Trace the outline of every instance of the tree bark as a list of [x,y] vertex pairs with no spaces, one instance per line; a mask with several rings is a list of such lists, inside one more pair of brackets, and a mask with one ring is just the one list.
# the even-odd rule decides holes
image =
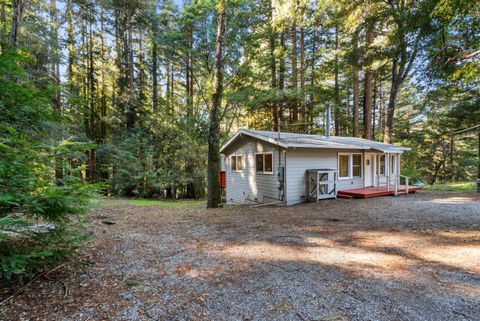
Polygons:
[[152,47],[152,108],[155,113],[158,109],[158,46],[156,38],[156,36],[154,36]]
[[[478,137],[478,141],[477,158],[477,193],[480,193],[480,126],[477,129]],[[479,124],[480,125],[480,121]]]
[[[87,10],[88,10],[89,27],[88,44],[88,77],[89,105],[88,117],[89,119],[89,139],[93,141],[98,142],[97,132],[96,125],[96,99],[95,94],[96,90],[95,83],[94,62],[93,53],[93,19],[92,6],[89,6]],[[96,182],[98,179],[96,165],[96,151],[94,147],[89,150],[89,163],[90,173],[89,182]]]
[[353,74],[352,76],[353,80],[353,137],[359,137],[359,68],[360,70],[358,59],[358,31],[353,36],[353,64],[352,68]]
[[126,124],[127,129],[131,129],[135,126],[136,120],[136,106],[135,101],[134,78],[134,57],[133,48],[132,31],[132,27],[129,23],[128,30],[128,73],[129,95],[129,99]]
[[280,35],[280,50],[281,50],[280,54],[279,65],[279,76],[278,85],[279,91],[282,97],[281,102],[278,107],[278,118],[279,126],[281,130],[285,127],[284,120],[285,91],[284,93],[285,85],[285,74],[286,70],[285,59],[285,53],[286,49],[285,40],[285,29],[283,29]]
[[[277,89],[276,66],[275,50],[276,46],[276,35],[275,28],[273,25],[273,6],[272,1],[269,1],[269,45],[269,55],[270,61],[269,59],[271,78],[271,88],[276,94]],[[272,124],[272,130],[276,131],[280,130],[279,127],[279,114],[277,101],[276,99],[271,105],[273,123]]]
[[[62,109],[61,103],[60,80],[60,73],[59,69],[60,63],[60,50],[58,40],[57,10],[56,5],[56,0],[51,0],[50,3],[50,43],[51,75],[52,84],[55,86],[52,99],[54,109],[57,114],[61,115]],[[63,184],[62,180],[64,175],[63,170],[62,159],[63,158],[56,154],[55,161],[55,167],[54,171],[55,181],[58,186]]]
[[394,113],[396,104],[396,100],[400,87],[399,75],[398,70],[398,61],[394,58],[392,65],[392,73],[391,86],[388,104],[386,114],[386,118],[384,132],[384,143],[391,144],[392,140],[392,134]]
[[[297,98],[298,80],[298,74],[297,57],[298,53],[297,42],[297,29],[296,18],[294,17],[293,23],[291,32],[292,32],[291,36],[292,44],[291,54],[292,74],[291,87],[294,94],[294,98],[292,102],[292,121],[297,124],[298,120],[298,102]],[[294,16],[297,14],[294,12]]]
[[215,67],[213,81],[213,85],[212,104],[210,112],[210,121],[208,135],[208,191],[207,208],[217,208],[221,202],[221,191],[219,181],[220,160],[219,149],[219,140],[221,107],[223,92],[223,42],[225,30],[226,4],[224,0],[217,3],[217,32],[215,50]]
[[[106,141],[107,129],[107,97],[106,93],[105,74],[105,68],[102,68],[101,75],[101,113],[100,118],[101,116],[100,123],[100,141],[103,145]],[[105,53],[104,28],[104,12],[102,8],[100,20],[101,33],[100,31],[101,43],[101,58],[102,64],[106,64]]]
[[[186,108],[187,120],[189,124],[193,124],[193,100],[194,90],[193,83],[194,79],[193,74],[193,61],[192,57],[193,45],[193,24],[189,24],[191,25],[187,25],[187,49],[185,77],[186,81]],[[186,197],[198,199],[197,191],[198,182],[195,176],[195,170],[194,165],[190,159],[187,162],[185,171],[187,176],[190,180],[187,184],[186,189]]]
[[339,59],[338,55],[339,45],[339,41],[338,20],[335,23],[335,49],[334,72],[334,102],[335,106],[334,107],[334,124],[335,136],[340,136],[340,107],[339,84]]
[[187,104],[187,115],[189,118],[193,117],[193,97],[194,93],[193,80],[194,82],[193,75],[193,60],[192,56],[193,46],[193,24],[189,24],[187,32],[187,53],[186,62],[187,60],[186,69],[186,85],[187,93],[186,91],[187,96],[186,100]]
[[18,38],[23,20],[23,15],[25,7],[24,4],[24,0],[12,0],[12,20],[10,33],[9,37],[9,41],[11,46],[16,47],[18,46]]
[[300,29],[300,97],[301,95],[300,104],[300,109],[299,111],[302,124],[300,127],[303,133],[305,130],[306,123],[305,114],[306,105],[305,94],[305,31],[303,25]]
[[[364,83],[364,95],[363,100],[364,122],[364,135],[363,135],[365,139],[372,139],[372,77],[372,72],[369,67],[365,70]],[[368,57],[368,52],[369,48],[373,42],[374,38],[374,34],[373,32],[374,26],[372,22],[369,22],[367,26],[366,42],[367,50],[367,59]]]
[[5,6],[6,8],[6,3],[2,1],[0,4],[0,53],[2,53],[6,51],[7,45],[9,41],[8,39],[7,24],[6,11]]

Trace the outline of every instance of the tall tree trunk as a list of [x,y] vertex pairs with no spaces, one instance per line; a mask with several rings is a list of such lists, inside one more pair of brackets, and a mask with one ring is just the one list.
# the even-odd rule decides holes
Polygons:
[[158,109],[158,46],[156,37],[154,34],[154,37],[152,47],[152,108],[155,113]]
[[72,0],[67,0],[66,8],[67,30],[67,46],[68,54],[67,73],[67,77],[69,86],[70,94],[73,95],[78,95],[78,92],[76,92],[74,81],[75,76],[74,75],[75,53],[74,27],[73,27]]
[[210,112],[210,120],[208,136],[208,191],[207,208],[213,208],[218,207],[221,202],[221,193],[219,181],[220,160],[219,149],[220,120],[222,106],[221,105],[223,93],[223,42],[225,30],[226,4],[225,0],[217,2],[217,32],[215,50],[215,67],[213,81],[213,85],[212,104]]
[[[338,136],[340,135],[340,107],[339,84],[339,58],[338,54],[339,48],[339,31],[338,20],[335,23],[335,50],[334,73],[334,105],[335,103],[334,110],[334,121],[335,135]],[[334,19],[338,19],[337,17]]]
[[359,137],[359,72],[360,68],[358,58],[358,32],[356,31],[353,36],[352,43],[353,41],[353,64],[352,68],[353,74],[352,76],[353,80],[353,137]]
[[[311,76],[310,83],[311,87],[314,88],[315,84],[315,75],[316,53],[316,28],[317,27],[313,26],[311,41],[312,41],[312,51],[311,56],[312,54],[311,63],[311,72],[310,78]],[[309,123],[313,123],[313,114],[311,111],[313,110],[314,102],[314,98],[313,91],[310,92],[309,98],[308,109],[306,112],[308,120]],[[308,126],[307,131],[308,129],[308,133],[310,133],[310,126]]]
[[[298,74],[297,57],[298,53],[297,42],[297,27],[296,18],[294,17],[291,33],[292,41],[291,57],[292,71],[292,75],[291,86],[294,93],[294,98],[292,102],[292,116],[291,118],[294,123],[298,123],[298,105],[297,94],[298,84]],[[297,13],[293,13],[295,17]]]
[[189,24],[187,31],[187,42],[188,44],[186,62],[187,62],[186,67],[186,90],[187,98],[186,96],[187,108],[187,117],[192,119],[193,115],[193,95],[194,95],[193,91],[194,89],[193,84],[194,80],[193,73],[193,58],[192,54],[193,48],[193,24]]
[[[478,142],[477,159],[477,193],[480,193],[480,126],[478,127],[477,128],[478,138]],[[479,125],[480,125],[480,121],[478,124]]]
[[24,0],[12,0],[12,17],[11,28],[9,37],[9,41],[11,46],[16,47],[18,46],[18,38],[23,20],[23,15],[25,7]]
[[[364,129],[364,138],[368,139],[372,139],[372,72],[369,65],[366,69],[364,79],[364,95],[363,99]],[[373,42],[374,38],[374,26],[372,22],[368,22],[367,27],[366,33],[366,37],[367,57],[368,55],[368,51]]]
[[[378,99],[377,97],[378,103],[378,130],[377,130],[380,135],[383,135],[384,125],[384,107],[383,96],[382,85],[382,81],[379,82],[378,91]],[[381,137],[381,140],[383,140],[383,137]]]
[[392,64],[392,73],[391,86],[388,104],[386,114],[386,118],[384,130],[384,143],[391,144],[392,140],[392,134],[394,117],[394,113],[396,105],[396,99],[400,88],[401,82],[399,78],[398,66],[398,62],[396,58],[394,58]]
[[300,118],[302,122],[300,128],[304,133],[306,124],[305,113],[306,108],[305,89],[305,31],[303,25],[300,29],[300,92],[301,96],[300,103],[301,104],[300,111]]
[[278,119],[279,125],[278,125],[281,130],[285,128],[284,119],[285,92],[285,71],[286,73],[285,56],[286,47],[285,42],[285,29],[283,29],[280,35],[280,47],[279,72],[279,77],[278,86],[280,94],[282,97],[280,105],[278,107]]
[[[192,57],[193,45],[193,24],[187,25],[187,50],[185,74],[186,84],[186,102],[187,118],[189,125],[193,123],[193,97],[194,93],[193,80],[194,82],[193,73],[193,61]],[[195,170],[194,165],[190,159],[187,162],[185,172],[186,170],[187,177],[191,180],[187,183],[186,190],[186,197],[191,198],[198,198],[199,196],[197,192],[197,185],[199,185],[195,174]]]
[[377,100],[378,100],[376,80],[374,81],[373,90],[373,94],[372,113],[372,139],[376,140],[375,139],[376,131],[376,126],[377,116],[376,118],[377,110]]
[[136,105],[135,101],[134,78],[134,55],[133,51],[132,28],[131,24],[129,24],[128,29],[128,73],[129,95],[129,100],[126,125],[127,129],[131,129],[135,126],[136,118]]
[[[53,94],[52,100],[54,109],[57,114],[61,115],[62,109],[61,103],[60,80],[60,73],[59,69],[60,63],[60,50],[58,40],[57,10],[56,5],[56,0],[50,0],[50,34],[51,38],[50,43],[51,74],[52,83],[55,87]],[[57,185],[62,185],[63,171],[62,158],[56,155],[55,160],[55,168],[54,172],[55,180]]]
[[[93,141],[98,142],[97,132],[96,127],[96,94],[94,69],[93,46],[93,6],[88,6],[89,31],[88,42],[88,74],[89,106],[89,132],[90,136],[89,139]],[[96,149],[92,147],[89,151],[89,163],[90,173],[89,182],[97,182],[96,157]]]
[[[269,1],[269,61],[271,77],[271,90],[277,91],[276,66],[275,52],[276,44],[276,32],[275,28],[273,24],[273,6],[272,1]],[[272,126],[272,130],[276,131],[280,130],[279,127],[279,109],[276,98],[272,105],[272,117],[273,121]]]
[[100,125],[100,141],[103,145],[106,141],[107,123],[107,98],[106,94],[105,73],[105,67],[104,67],[106,63],[105,54],[104,28],[104,12],[102,7],[101,13],[100,20],[101,33],[100,31],[101,43],[101,61],[103,67],[101,73],[101,113],[100,118],[101,116]]
[[172,117],[174,117],[175,113],[175,107],[174,94],[175,86],[174,88],[175,82],[174,65],[172,62],[171,67],[171,71],[170,69],[171,74],[170,75],[171,79],[170,83],[171,87],[170,92],[170,108]]
[[0,3],[0,53],[1,53],[5,52],[7,45],[9,41],[8,39],[7,24],[6,8],[6,4],[3,0]]

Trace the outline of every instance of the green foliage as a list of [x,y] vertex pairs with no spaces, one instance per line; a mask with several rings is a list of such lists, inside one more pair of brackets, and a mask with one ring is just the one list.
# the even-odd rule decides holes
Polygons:
[[[164,190],[172,189],[172,195],[179,189],[179,197],[185,194],[184,187],[189,183],[195,181],[202,187],[206,175],[204,167],[205,161],[204,157],[205,147],[198,143],[199,138],[180,124],[167,126],[163,125],[154,130],[147,132],[139,129],[121,136],[112,143],[101,146],[98,150],[98,158],[104,164],[103,171],[109,174],[108,185],[109,194],[123,196],[146,197],[164,197]],[[186,169],[188,163],[193,167],[193,175]],[[200,198],[205,193],[201,189],[197,194]]]
[[28,275],[32,275],[32,271],[28,271],[28,267],[33,266],[38,266],[40,260],[44,260],[48,257],[52,256],[52,253],[48,251],[43,251],[38,253],[15,254],[8,256],[4,256],[0,259],[2,268],[1,273],[7,280],[11,280],[13,275],[20,275],[24,274]]
[[[65,158],[79,151],[83,153],[82,147],[59,148],[64,143],[53,140],[47,128],[61,127],[60,119],[55,115],[48,98],[51,92],[49,89],[41,89],[31,82],[21,66],[30,60],[13,52],[8,52],[0,56],[0,142],[0,276],[9,280],[30,276],[70,256],[85,237],[79,228],[82,223],[81,214],[85,211],[89,198],[96,187],[84,185],[78,178],[66,175],[61,179],[55,179],[54,171]],[[71,172],[65,167],[65,173]]]
[[477,189],[476,188],[476,183],[471,181],[472,182],[452,182],[446,183],[440,184],[442,183],[436,183],[432,185],[427,185],[423,187],[428,190],[445,191],[463,192],[466,193],[476,193]]

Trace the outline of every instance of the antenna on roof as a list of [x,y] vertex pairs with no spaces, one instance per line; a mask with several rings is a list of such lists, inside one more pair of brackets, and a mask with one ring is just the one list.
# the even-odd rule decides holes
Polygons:
[[331,105],[330,103],[327,105],[326,116],[325,136],[328,137],[330,136],[330,131],[331,113]]

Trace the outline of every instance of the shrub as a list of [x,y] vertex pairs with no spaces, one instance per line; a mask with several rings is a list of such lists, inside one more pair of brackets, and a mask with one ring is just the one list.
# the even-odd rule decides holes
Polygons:
[[[0,123],[0,277],[9,281],[21,280],[32,275],[68,258],[85,238],[84,215],[89,200],[96,187],[83,184],[80,179],[69,175],[72,171],[65,160],[75,154],[84,154],[84,146],[66,141],[57,137],[50,132],[49,128],[62,128],[62,118],[53,112],[48,90],[39,90],[28,79],[21,68],[18,55],[14,53],[0,54]],[[55,178],[55,170],[59,168],[63,168],[65,175],[62,179]]]

